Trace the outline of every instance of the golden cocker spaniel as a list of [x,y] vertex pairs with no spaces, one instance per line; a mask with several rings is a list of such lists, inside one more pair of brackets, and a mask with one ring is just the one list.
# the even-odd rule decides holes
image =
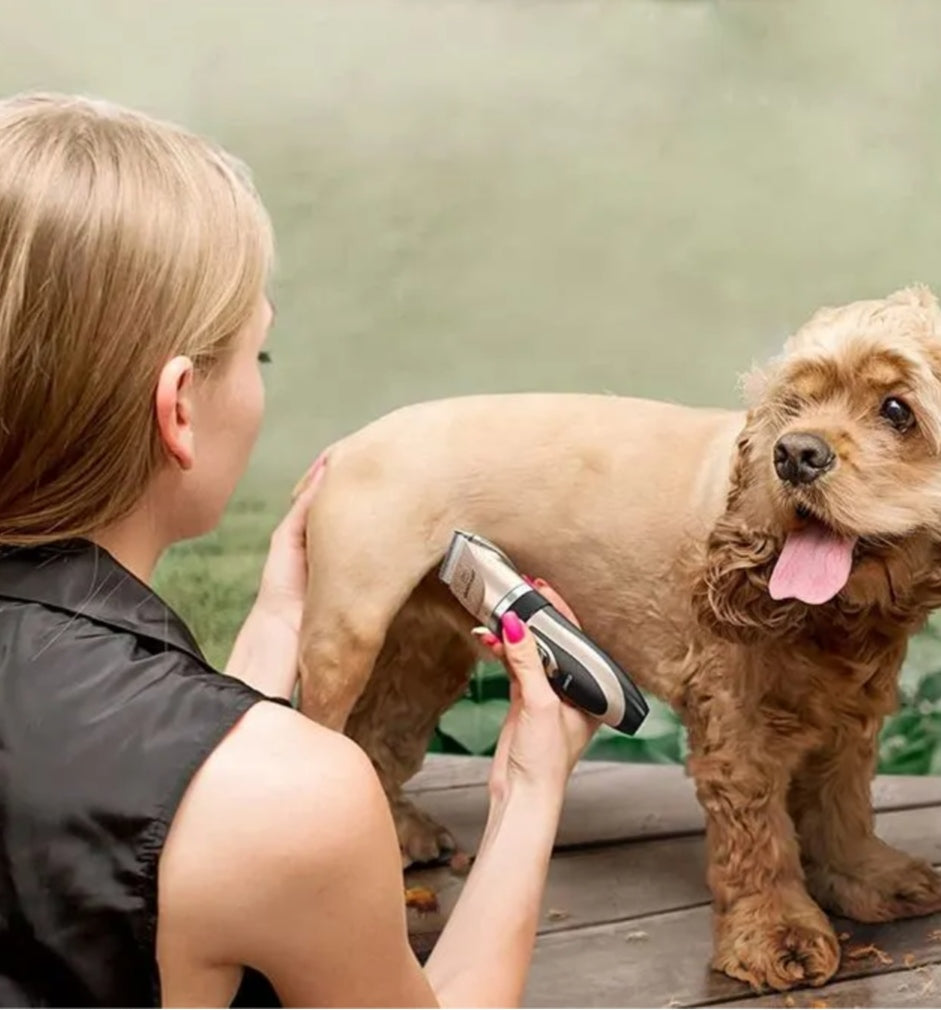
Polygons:
[[688,729],[691,773],[706,819],[715,928],[714,967],[758,987],[824,983],[838,968],[840,948],[824,909],[869,922],[941,911],[941,879],[930,866],[884,844],[874,833],[870,788],[880,724],[896,705],[897,678],[910,636],[941,601],[941,309],[929,290],[916,286],[880,299],[820,310],[788,340],[780,357],[746,379],[747,413],[701,409],[613,396],[530,394],[466,397],[421,404],[394,412],[335,444],[309,519],[310,582],[302,640],[301,711],[354,737],[372,758],[388,793],[406,862],[432,859],[452,843],[446,831],[402,796],[401,786],[420,766],[438,717],[464,690],[479,648],[469,633],[472,622],[437,581],[436,570],[454,528],[473,530],[501,545],[519,566],[558,587],[591,635],[649,691],[675,706]]

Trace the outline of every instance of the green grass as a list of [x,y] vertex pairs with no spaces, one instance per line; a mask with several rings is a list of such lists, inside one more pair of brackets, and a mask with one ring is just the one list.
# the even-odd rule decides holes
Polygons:
[[268,541],[278,517],[259,500],[240,498],[231,505],[218,529],[207,536],[174,546],[161,561],[154,580],[155,588],[188,624],[210,662],[219,668],[223,667],[239,627],[252,606],[268,547]]
[[[181,544],[172,549],[159,566],[155,587],[188,623],[212,663],[222,668],[238,628],[253,602],[270,535],[278,517],[260,500],[241,498],[232,504],[218,530],[206,537]],[[912,642],[901,678],[901,706],[885,723],[880,739],[879,772],[886,774],[941,774],[941,612]],[[480,663],[474,673],[465,696],[443,715],[429,748],[433,751],[460,754],[491,755],[508,706],[508,684],[500,664]],[[638,733],[631,738],[602,727],[585,755],[591,759],[649,763],[682,763],[686,753],[685,732],[673,711],[654,698],[648,698],[652,710]]]

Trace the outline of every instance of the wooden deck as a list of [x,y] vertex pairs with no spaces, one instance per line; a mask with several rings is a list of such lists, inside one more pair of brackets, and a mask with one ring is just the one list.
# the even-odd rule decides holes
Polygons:
[[[572,777],[550,871],[536,951],[524,1005],[534,1007],[678,1007],[710,1005],[744,1007],[941,1007],[941,915],[875,926],[835,919],[837,932],[850,935],[843,942],[843,963],[835,980],[825,987],[756,997],[745,986],[708,969],[711,946],[709,897],[705,882],[704,821],[690,782],[679,767],[582,762]],[[488,760],[431,756],[409,787],[425,808],[453,831],[463,849],[472,853],[482,832],[487,806]],[[888,842],[940,865],[941,861],[941,777],[881,777],[874,784],[879,833]],[[464,878],[445,867],[408,872],[406,884],[429,886],[438,895],[439,912],[408,911],[412,943],[421,958],[427,955],[459,894]],[[872,943],[878,949],[867,956],[859,951]]]

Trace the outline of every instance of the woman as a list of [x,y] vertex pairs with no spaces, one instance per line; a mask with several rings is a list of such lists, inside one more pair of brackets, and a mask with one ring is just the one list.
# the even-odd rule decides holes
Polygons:
[[351,741],[302,717],[291,709],[305,575],[304,526],[316,474],[274,533],[257,598],[223,675],[210,668],[186,627],[146,585],[168,545],[214,528],[249,458],[263,412],[262,359],[272,312],[265,295],[273,251],[268,219],[241,166],[206,141],[131,111],[71,97],[32,95],[0,103],[0,673],[0,1001],[5,1005],[225,1006],[231,1004],[434,1006],[514,1005],[521,997],[566,779],[598,724],[557,700],[542,672],[530,635],[516,619],[490,645],[511,671],[513,701],[492,768],[490,817],[462,897],[424,970],[408,947],[399,851],[387,803],[369,761]]

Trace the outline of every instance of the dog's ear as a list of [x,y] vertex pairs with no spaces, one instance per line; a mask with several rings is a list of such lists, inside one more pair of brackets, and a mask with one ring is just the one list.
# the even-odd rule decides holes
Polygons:
[[768,582],[780,545],[778,538],[762,520],[763,510],[760,499],[761,479],[755,457],[755,436],[759,420],[759,411],[751,410],[736,442],[725,509],[708,536],[693,579],[692,602],[695,619],[704,627],[721,638],[744,644],[786,631],[797,624],[799,617],[792,602],[773,601],[768,592]]
[[924,613],[933,611],[941,607],[941,541],[936,533],[923,535],[928,541],[926,561],[916,570],[907,569],[901,577],[898,572],[891,572],[893,603],[900,595],[910,606],[912,614],[920,621]]
[[897,304],[926,309],[936,313],[939,309],[938,299],[926,284],[914,284],[893,292],[887,297],[886,301],[891,304]]

